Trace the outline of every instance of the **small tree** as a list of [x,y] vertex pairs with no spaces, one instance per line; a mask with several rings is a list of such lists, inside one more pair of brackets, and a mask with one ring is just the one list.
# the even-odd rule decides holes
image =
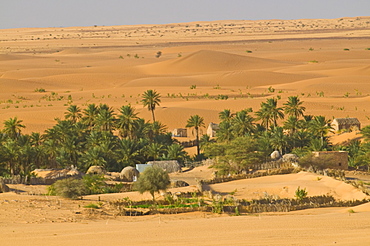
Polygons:
[[161,190],[166,190],[170,183],[170,179],[168,173],[162,169],[158,167],[148,167],[150,168],[146,168],[137,181],[134,186],[141,194],[145,192],[149,192],[152,196],[154,202],[155,199],[154,194],[155,192],[159,192]]

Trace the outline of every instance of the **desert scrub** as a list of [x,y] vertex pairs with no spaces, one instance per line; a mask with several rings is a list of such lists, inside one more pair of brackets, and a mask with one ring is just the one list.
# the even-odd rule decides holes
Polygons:
[[84,206],[84,208],[87,208],[98,209],[101,207],[97,204],[91,203],[89,204]]
[[55,183],[48,188],[48,194],[51,195],[56,195],[61,196],[65,198],[76,199],[80,197],[86,193],[86,188],[85,184],[82,180],[71,178],[66,178],[68,179],[60,180],[56,181]]
[[295,196],[297,199],[297,200],[301,201],[305,198],[306,198],[308,193],[305,188],[303,189],[302,190],[299,186],[295,192]]

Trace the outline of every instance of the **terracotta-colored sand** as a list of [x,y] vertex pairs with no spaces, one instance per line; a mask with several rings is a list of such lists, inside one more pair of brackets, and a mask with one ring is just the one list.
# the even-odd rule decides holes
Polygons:
[[[161,25],[19,29],[0,30],[0,122],[16,116],[28,127],[23,132],[43,131],[55,123],[54,118],[63,118],[68,102],[83,107],[90,103],[105,103],[117,109],[123,105],[131,103],[145,120],[151,120],[151,113],[140,104],[140,96],[146,89],[156,89],[162,96],[162,102],[155,112],[157,119],[168,126],[169,130],[185,127],[187,119],[196,113],[205,118],[205,123],[218,122],[218,113],[225,109],[236,111],[251,107],[255,111],[259,109],[260,103],[270,97],[281,98],[279,105],[283,104],[289,96],[300,96],[306,108],[306,114],[323,115],[330,119],[338,117],[358,117],[363,126],[369,124],[370,82],[370,17],[360,17],[328,20],[281,20],[201,22]],[[370,210],[368,203],[351,209],[358,213],[349,213],[347,208],[318,209],[293,212],[286,214],[232,217],[199,213],[165,216],[151,216],[139,218],[120,218],[104,220],[98,217],[91,219],[78,219],[78,203],[57,198],[24,195],[26,189],[33,194],[40,194],[46,187],[12,187],[22,193],[0,194],[0,231],[1,245],[127,245],[338,245],[369,245]],[[297,186],[306,187],[310,194],[330,194],[342,199],[360,199],[364,196],[349,186],[326,177],[318,180],[316,175],[298,174],[231,182],[211,187],[223,193],[235,192],[241,198],[259,197],[265,194],[291,197]],[[213,173],[209,170],[195,170],[172,177],[186,180],[193,185],[195,178],[208,178]],[[104,200],[127,197],[140,199],[145,198],[147,194],[130,193],[101,195]],[[331,137],[334,144],[359,137],[353,133]],[[98,201],[98,196],[86,197],[85,203]],[[217,95],[228,95],[228,100],[216,100]],[[155,57],[158,51],[163,52],[159,59]],[[36,92],[41,88],[47,92]],[[195,185],[185,189],[195,189]]]

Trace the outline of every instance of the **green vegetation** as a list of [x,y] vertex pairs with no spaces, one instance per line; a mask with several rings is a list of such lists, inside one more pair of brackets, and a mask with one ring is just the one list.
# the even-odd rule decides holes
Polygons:
[[55,183],[48,187],[48,195],[56,195],[72,199],[76,199],[84,195],[100,194],[107,193],[115,193],[120,192],[123,186],[122,184],[117,184],[113,186],[108,185],[104,180],[104,177],[101,175],[86,175],[81,179],[69,178],[61,180],[56,181]]
[[204,118],[199,116],[200,115],[193,115],[188,119],[186,127],[189,128],[193,128],[193,136],[195,132],[196,140],[197,152],[197,156],[201,155],[200,154],[199,139],[199,133],[201,129],[205,127],[204,120]]
[[60,180],[56,182],[52,185],[49,188],[49,195],[56,195],[61,196],[65,198],[76,199],[81,196],[85,194],[86,194],[86,187],[83,181],[78,179],[68,178],[69,179]]
[[97,204],[91,203],[85,206],[83,207],[85,208],[98,209],[101,207]]
[[[92,165],[104,166],[109,171],[121,171],[124,167],[153,160],[160,160],[177,159],[181,164],[189,158],[182,146],[175,142],[167,131],[166,126],[157,121],[152,123],[140,118],[131,105],[124,105],[116,112],[106,104],[89,104],[84,108],[71,104],[67,108],[63,119],[57,118],[55,125],[41,133],[22,134],[22,130],[26,127],[17,117],[3,121],[3,126],[0,130],[0,176],[17,175],[27,176],[33,170],[37,168],[65,168],[73,165],[84,172]],[[94,193],[99,191],[90,191]]]
[[307,197],[308,193],[305,188],[303,189],[302,190],[299,186],[295,192],[295,197],[300,201],[301,201],[305,198]]
[[170,179],[168,173],[161,168],[157,167],[152,167],[144,170],[144,171],[140,176],[136,183],[135,181],[134,188],[137,189],[140,193],[149,192],[152,196],[153,200],[155,200],[154,192],[158,192],[161,190],[166,190],[167,188],[170,184]]
[[45,92],[47,91],[43,88],[37,88],[33,91],[35,92],[38,92],[43,93],[41,92]]
[[318,63],[318,61],[316,60],[313,60],[309,61],[309,63]]
[[251,50],[247,50],[244,52],[248,53],[252,53],[252,51]]
[[146,90],[142,95],[142,99],[141,101],[144,107],[147,107],[150,112],[151,110],[152,114],[153,122],[155,122],[155,117],[154,113],[155,107],[160,105],[161,100],[160,99],[160,94],[155,91],[151,90]]
[[349,48],[345,48],[342,50],[346,51],[350,51],[350,49]]

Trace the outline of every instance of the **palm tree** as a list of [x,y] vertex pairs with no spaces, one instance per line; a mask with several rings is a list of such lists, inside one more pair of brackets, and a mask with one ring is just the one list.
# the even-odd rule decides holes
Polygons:
[[283,119],[284,117],[283,108],[279,107],[277,107],[277,99],[273,98],[269,98],[266,102],[267,103],[263,102],[262,101],[260,110],[256,112],[256,114],[258,118],[258,120],[262,120],[262,125],[265,126],[266,130],[268,129],[269,125],[274,125],[272,126],[277,127],[277,120],[279,119]]
[[118,162],[122,164],[121,168],[122,167],[129,166],[133,166],[142,162],[144,158],[140,155],[140,147],[137,142],[134,141],[129,139],[121,139],[118,143],[118,145],[116,153],[118,160]]
[[132,139],[134,138],[135,126],[136,121],[138,118],[137,113],[135,113],[135,109],[130,105],[125,105],[127,106],[122,106],[120,109],[120,115],[118,115],[117,123],[117,127],[120,133],[120,137]]
[[82,122],[89,127],[90,130],[93,126],[94,126],[98,112],[98,107],[94,104],[89,104],[86,109],[83,110],[83,113]]
[[242,110],[242,111],[237,112],[235,117],[232,120],[232,128],[234,135],[239,136],[245,136],[249,134],[250,135],[254,130],[254,126],[253,124],[254,118],[250,116],[246,110]]
[[65,119],[68,119],[72,121],[72,123],[76,123],[78,120],[82,118],[82,115],[81,110],[78,106],[74,105],[70,105],[67,109],[67,112],[65,112]]
[[116,119],[115,120],[113,109],[109,108],[108,109],[104,108],[103,109],[99,109],[99,113],[97,115],[96,120],[96,124],[102,132],[103,131],[112,131],[114,128],[115,123]]
[[204,118],[199,116],[200,115],[193,115],[188,119],[186,127],[189,128],[194,128],[193,131],[193,135],[195,131],[196,138],[197,154],[198,155],[200,154],[199,141],[199,132],[200,128],[205,127],[204,120]]
[[310,130],[312,134],[317,136],[320,137],[322,147],[324,144],[324,139],[327,134],[333,129],[330,124],[331,121],[330,120],[326,120],[324,116],[315,116],[313,120],[310,123]]
[[103,153],[100,147],[98,146],[97,146],[90,149],[89,149],[82,155],[81,159],[84,164],[85,164],[84,167],[86,170],[91,166],[101,166],[105,167],[107,163],[105,159],[103,157]]
[[219,141],[224,142],[224,141],[228,142],[232,140],[234,138],[232,130],[232,123],[230,122],[224,121],[219,124],[219,129],[216,133],[217,141]]
[[289,135],[291,136],[295,133],[299,126],[299,122],[297,118],[297,117],[290,115],[286,121],[284,123],[284,129],[289,130]]
[[153,159],[154,160],[158,160],[162,155],[165,151],[165,146],[159,143],[152,143],[146,146],[146,152],[148,157]]
[[4,121],[4,126],[3,133],[12,139],[16,139],[20,136],[21,132],[21,129],[26,127],[22,124],[20,123],[24,122],[22,120],[18,120],[17,117],[14,117]]
[[271,145],[275,150],[279,150],[280,153],[283,154],[283,150],[285,150],[288,144],[288,139],[286,135],[284,134],[283,129],[282,127],[275,127],[271,133]]
[[301,102],[298,96],[289,96],[288,99],[287,103],[285,103],[284,112],[288,115],[296,117],[298,119],[299,117],[304,115],[305,107],[301,105],[303,104],[302,100]]
[[183,163],[186,158],[187,154],[184,150],[184,148],[182,145],[175,143],[167,147],[167,153],[168,154],[164,155],[164,159],[171,160],[177,160],[181,163]]
[[142,95],[142,99],[141,101],[144,107],[147,107],[150,112],[151,110],[152,114],[153,122],[155,122],[155,117],[154,113],[155,107],[160,105],[161,100],[160,99],[160,94],[155,91],[151,90],[146,90]]
[[219,113],[219,118],[222,122],[226,121],[224,122],[230,122],[234,116],[233,112],[232,114],[230,110],[231,109],[225,109]]

